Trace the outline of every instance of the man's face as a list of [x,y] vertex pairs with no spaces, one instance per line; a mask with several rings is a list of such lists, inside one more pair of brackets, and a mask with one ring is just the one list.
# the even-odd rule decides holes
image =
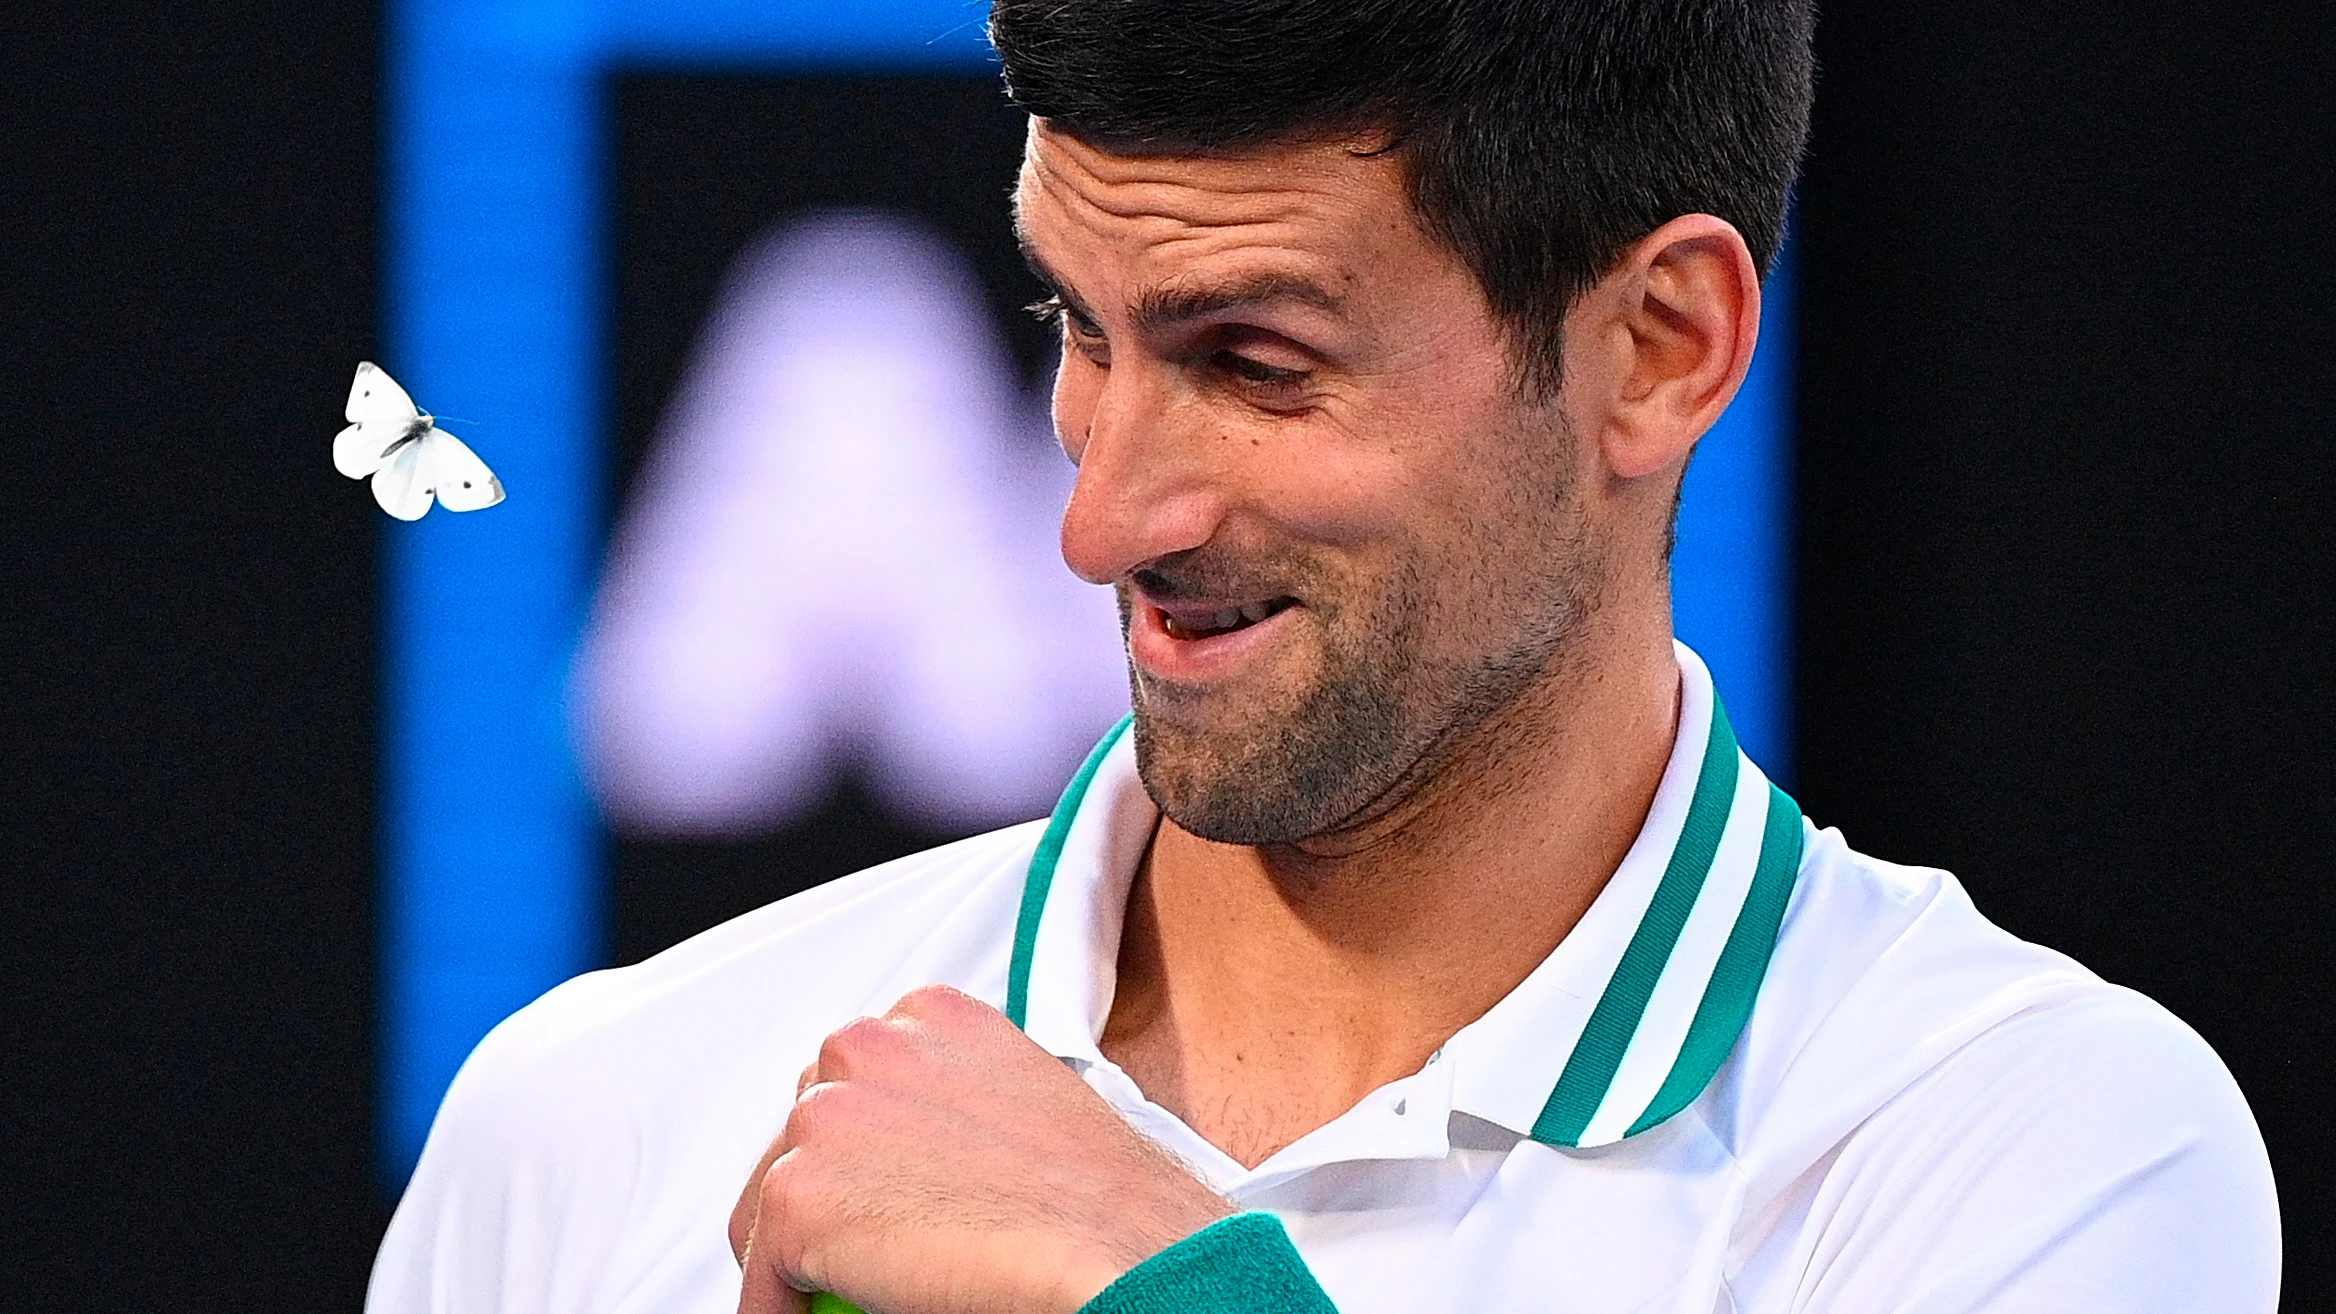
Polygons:
[[1081,577],[1116,586],[1127,632],[1139,759],[1146,785],[1167,815],[1192,833],[1227,843],[1283,844],[1347,828],[1394,804],[1458,745],[1551,671],[1598,595],[1606,569],[1582,499],[1597,478],[1556,403],[1520,394],[1513,357],[1467,267],[1417,225],[1398,158],[1337,141],[1185,156],[1108,151],[1041,124],[1034,126],[1018,191],[1018,218],[1026,248],[1062,299],[1065,349],[1053,403],[1057,436],[1080,470],[1063,528],[1064,557]]

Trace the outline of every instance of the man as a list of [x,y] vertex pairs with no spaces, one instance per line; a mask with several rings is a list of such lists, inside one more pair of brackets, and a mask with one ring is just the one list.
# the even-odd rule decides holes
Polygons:
[[2009,1311],[2272,1310],[2278,1227],[2267,1161],[2243,1100],[2208,1048],[2164,1011],[1986,923],[1947,874],[1874,862],[1817,828],[1739,752],[1701,663],[1670,639],[1666,560],[1682,469],[1744,375],[1808,110],[1810,14],[1802,0],[1278,0],[997,0],[991,21],[1012,93],[1035,117],[1016,200],[1018,227],[1064,326],[1055,423],[1079,474],[1062,530],[1071,569],[1120,592],[1135,714],[1081,769],[1053,817],[872,870],[747,916],[634,968],[572,981],[496,1030],[456,1081],[375,1270],[374,1311],[797,1310],[825,1290],[883,1314],[1154,1310]]

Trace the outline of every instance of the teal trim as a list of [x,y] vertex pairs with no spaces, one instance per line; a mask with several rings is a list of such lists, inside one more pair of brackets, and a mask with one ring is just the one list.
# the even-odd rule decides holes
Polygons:
[[1564,1071],[1532,1130],[1533,1140],[1575,1147],[1604,1098],[1714,862],[1731,811],[1739,767],[1738,744],[1715,691],[1706,750],[1682,832],[1657,891],[1565,1065]]
[[1132,724],[1132,715],[1123,718],[1096,744],[1066,788],[1042,836],[1028,868],[1016,926],[1007,985],[1006,1014],[1018,1029],[1026,1025],[1029,980],[1035,941],[1046,900],[1067,835],[1095,775],[1105,758]]
[[1077,1314],[1338,1314],[1337,1308],[1319,1284],[1275,1215],[1250,1211],[1221,1219],[1156,1253],[1117,1278]]
[[1786,793],[1772,784],[1759,861],[1749,892],[1713,973],[1674,1066],[1648,1108],[1624,1135],[1635,1135],[1670,1118],[1698,1097],[1730,1055],[1748,1022],[1770,961],[1781,921],[1796,884],[1805,842],[1801,809]]

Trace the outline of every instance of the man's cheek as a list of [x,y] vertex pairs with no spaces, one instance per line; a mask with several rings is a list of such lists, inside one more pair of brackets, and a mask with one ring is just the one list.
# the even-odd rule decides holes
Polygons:
[[1428,511],[1407,485],[1409,472],[1390,468],[1385,459],[1357,456],[1337,449],[1295,448],[1283,455],[1290,467],[1272,481],[1255,481],[1242,490],[1244,503],[1269,515],[1276,537],[1359,563],[1384,555],[1390,544],[1399,543]]

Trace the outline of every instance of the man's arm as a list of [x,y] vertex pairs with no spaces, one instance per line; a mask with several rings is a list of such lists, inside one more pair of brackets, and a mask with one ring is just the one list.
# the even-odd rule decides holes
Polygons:
[[732,1218],[731,1240],[745,1270],[741,1314],[801,1314],[806,1289],[826,1290],[886,1314],[977,1314],[1004,1310],[1144,1314],[1157,1310],[1263,1309],[1335,1314],[1276,1220],[1240,1213],[1127,1123],[1076,1076],[986,1004],[938,986],[912,993],[882,1018],[862,1019],[834,1034],[805,1075],[794,1114],[747,1184]]

